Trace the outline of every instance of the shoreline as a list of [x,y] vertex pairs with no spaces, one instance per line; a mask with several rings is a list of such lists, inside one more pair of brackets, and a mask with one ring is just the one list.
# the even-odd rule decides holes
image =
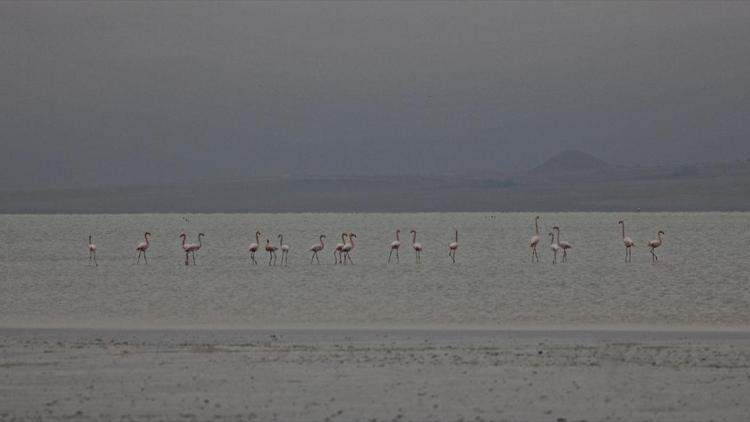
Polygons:
[[341,420],[383,421],[434,420],[532,420],[577,421],[582,420],[743,421],[750,412],[748,373],[750,366],[750,331],[497,330],[235,329],[0,329],[0,420],[278,420],[282,421]]

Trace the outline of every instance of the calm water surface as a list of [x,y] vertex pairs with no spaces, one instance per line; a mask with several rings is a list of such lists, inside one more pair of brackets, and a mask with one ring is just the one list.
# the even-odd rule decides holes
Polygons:
[[[184,215],[155,214],[123,215],[0,216],[0,326],[127,327],[273,327],[294,326],[389,327],[629,326],[750,327],[750,265],[746,248],[750,239],[750,213],[639,213],[635,214],[579,213],[541,214],[543,235],[554,225],[562,226],[562,239],[575,244],[567,264],[552,265],[547,236],[542,239],[540,263],[531,263],[528,242],[533,233],[533,214],[433,214],[218,214]],[[251,265],[247,248],[258,229],[275,243],[280,232],[291,247],[288,267],[268,267],[266,252],[258,252],[259,266]],[[359,235],[352,256],[355,265],[335,265],[331,248],[343,230]],[[198,232],[205,232],[204,246],[196,255],[198,265],[186,267],[178,236],[183,230],[194,243]],[[148,265],[136,265],[135,247],[145,230],[153,233]],[[637,242],[631,263],[625,263],[618,220],[625,219],[629,235]],[[396,227],[402,229],[401,263],[385,264]],[[657,263],[652,265],[646,244],[660,228],[666,232]],[[329,237],[321,256],[321,265],[311,265],[308,249],[322,233]],[[424,245],[421,264],[415,264],[409,229],[418,229],[418,241]],[[453,226],[459,229],[458,263],[450,264],[447,246],[453,239]],[[87,236],[93,234],[99,267],[88,266]]]

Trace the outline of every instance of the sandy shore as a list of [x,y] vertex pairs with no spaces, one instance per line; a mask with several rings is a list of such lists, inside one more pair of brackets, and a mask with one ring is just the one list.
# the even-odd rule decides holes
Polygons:
[[288,421],[521,420],[546,421],[650,420],[667,421],[747,420],[750,410],[750,332],[648,331],[577,331],[329,330],[142,330],[0,329],[0,420],[271,420]]

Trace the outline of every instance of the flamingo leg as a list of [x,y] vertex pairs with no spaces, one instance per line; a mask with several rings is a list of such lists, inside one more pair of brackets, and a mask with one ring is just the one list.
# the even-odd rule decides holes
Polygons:
[[353,262],[351,258],[349,253],[347,251],[347,255],[346,255],[349,260],[349,261],[353,266]]
[[95,264],[95,266],[99,267],[98,266],[98,264],[96,258],[96,251],[93,251],[93,260]]
[[391,257],[393,253],[394,249],[392,248],[390,251],[388,259],[388,261],[386,262],[390,263],[391,261]]
[[189,265],[189,252],[185,252],[185,264],[186,266]]
[[195,253],[193,250],[192,255],[192,257],[194,265],[196,265]]
[[143,251],[143,255],[145,264],[148,264],[146,253],[146,251]]
[[333,251],[334,259],[334,264],[338,264],[338,262],[337,251],[335,250]]
[[137,264],[139,264],[140,257],[142,252],[140,251],[139,251],[137,259]]

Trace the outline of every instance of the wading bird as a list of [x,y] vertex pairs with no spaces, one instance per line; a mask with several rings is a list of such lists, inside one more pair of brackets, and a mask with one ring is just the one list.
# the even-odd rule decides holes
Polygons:
[[335,264],[339,263],[342,263],[342,253],[341,253],[343,248],[348,242],[346,239],[347,235],[346,233],[342,233],[341,238],[342,239],[342,243],[338,243],[335,248],[333,254],[334,252],[334,256],[335,260],[334,262]]
[[416,242],[416,237],[417,233],[414,229],[409,232],[413,235],[412,246],[415,251],[415,259],[416,263],[420,263],[421,261],[421,252],[423,249],[422,244]]
[[277,258],[276,252],[278,248],[275,246],[271,244],[269,239],[267,239],[266,242],[265,250],[270,253],[269,254],[269,264],[267,265],[271,266],[273,260],[273,265],[276,265],[276,256]]
[[531,238],[530,242],[530,246],[532,250],[532,263],[535,259],[539,263],[539,258],[537,250],[537,246],[540,240],[538,222],[541,217],[537,216],[535,218],[535,235]]
[[666,233],[660,229],[657,234],[657,239],[656,239],[649,241],[648,245],[650,249],[650,252],[652,256],[652,262],[654,261],[658,261],[658,257],[655,253],[655,249],[661,246],[663,242],[663,241],[661,236]]
[[560,229],[558,226],[554,226],[552,230],[557,230],[557,243],[562,250],[563,252],[562,262],[567,262],[567,251],[568,249],[572,249],[573,245],[568,242],[562,241],[560,239]]
[[396,252],[397,260],[397,262],[400,262],[399,257],[398,251],[401,245],[400,239],[399,234],[400,236],[400,229],[396,229],[396,240],[390,243],[390,251],[388,261],[388,263],[390,263],[392,255],[394,251]]
[[89,237],[88,247],[89,253],[89,265],[91,264],[92,260],[96,267],[98,264],[96,260],[96,245],[92,243],[92,237],[90,234]]
[[357,234],[349,233],[347,237],[347,243],[343,247],[339,255],[343,257],[343,263],[346,264],[347,260],[352,264],[353,264],[350,254],[355,247],[354,243],[354,239],[358,236],[355,235]]
[[327,237],[324,235],[320,235],[319,239],[319,243],[313,245],[308,249],[313,252],[310,263],[312,264],[313,263],[313,259],[316,259],[318,264],[320,264],[319,258],[318,256],[318,252],[322,251],[325,247],[324,240]]
[[459,230],[455,229],[455,241],[450,243],[448,246],[449,248],[449,256],[452,260],[453,263],[455,263],[455,256],[459,245],[458,242],[458,231]]
[[148,263],[147,260],[146,252],[150,245],[150,243],[149,239],[151,235],[151,233],[149,232],[145,232],[144,236],[145,242],[142,242],[137,245],[136,249],[138,252],[137,264],[138,264],[141,256],[142,254],[146,265]]
[[206,235],[202,233],[198,233],[198,244],[192,244],[186,243],[186,235],[187,234],[183,233],[179,236],[182,238],[182,247],[185,252],[185,265],[189,265],[189,256],[191,256],[192,254],[193,264],[196,265],[195,252],[201,249],[202,245],[202,237]]
[[255,236],[255,242],[250,244],[248,248],[248,250],[250,253],[250,258],[252,262],[256,265],[257,265],[257,261],[255,258],[255,254],[257,251],[259,247],[259,238],[262,232],[256,231]]
[[629,237],[625,236],[625,228],[624,221],[621,220],[617,223],[622,226],[622,237],[624,245],[626,250],[625,261],[628,262],[632,260],[632,254],[631,249],[635,244],[633,240]]
[[560,248],[558,244],[555,241],[554,233],[550,232],[549,235],[551,239],[550,248],[553,252],[553,264],[556,264],[556,260],[558,252]]
[[290,248],[289,245],[283,243],[283,235],[279,233],[280,244],[280,248],[282,252],[282,258],[281,256],[282,263],[280,264],[284,265],[288,265],[288,253]]

